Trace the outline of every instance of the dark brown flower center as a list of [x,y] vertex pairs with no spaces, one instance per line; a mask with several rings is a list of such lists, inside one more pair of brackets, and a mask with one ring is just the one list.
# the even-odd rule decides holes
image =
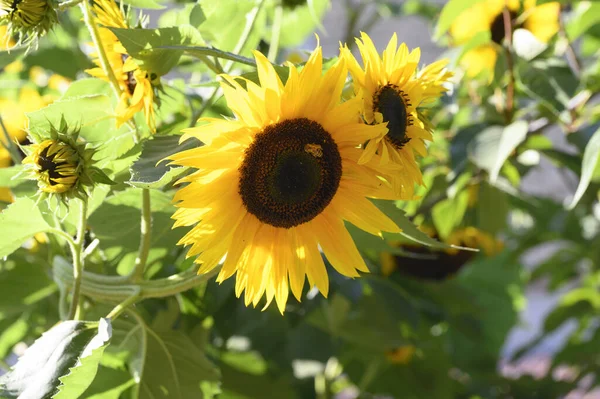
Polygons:
[[264,223],[277,227],[290,228],[308,222],[321,213],[331,201],[337,191],[342,173],[342,161],[337,145],[327,131],[318,123],[305,118],[298,118],[280,122],[266,127],[263,131],[256,135],[254,142],[247,148],[240,170],[239,192],[246,209]]
[[[492,22],[491,27],[490,25],[491,37],[492,41],[498,44],[501,44],[505,37],[506,32],[503,12],[500,12],[495,18]],[[511,26],[515,29],[518,27],[513,23],[517,16],[517,13],[513,11],[509,11],[510,18],[511,22]]]
[[394,85],[389,84],[380,88],[375,94],[373,107],[374,111],[382,113],[384,123],[388,121],[388,132],[385,138],[389,141],[397,148],[401,148],[410,141],[410,137],[407,137],[407,129],[413,122],[408,112],[408,107],[411,106],[410,100],[407,94]]
[[37,162],[40,167],[42,172],[47,172],[50,179],[49,178],[50,185],[54,185],[59,184],[52,180],[64,177],[58,172],[56,170],[63,162],[57,163],[54,162],[55,154],[48,156],[48,151],[50,147],[45,147],[42,151],[38,157]]
[[435,251],[423,246],[407,246],[405,248],[407,252],[406,255],[397,255],[394,257],[396,266],[401,273],[423,280],[442,281],[447,279],[454,275],[467,263],[474,257],[474,253],[469,251],[459,251],[455,253],[450,253],[443,251]]
[[[137,80],[136,80],[134,75],[134,71],[130,71],[126,73],[127,78],[125,82],[127,87],[127,89],[130,95],[134,95],[133,94],[137,85]],[[130,56],[126,54],[122,54],[121,56],[123,64],[124,63],[125,63],[129,57]]]

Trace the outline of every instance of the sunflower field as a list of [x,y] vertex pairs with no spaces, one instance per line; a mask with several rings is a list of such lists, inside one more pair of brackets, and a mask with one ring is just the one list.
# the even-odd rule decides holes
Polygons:
[[600,1],[573,0],[0,0],[0,399],[282,399],[495,399],[600,398],[600,137]]

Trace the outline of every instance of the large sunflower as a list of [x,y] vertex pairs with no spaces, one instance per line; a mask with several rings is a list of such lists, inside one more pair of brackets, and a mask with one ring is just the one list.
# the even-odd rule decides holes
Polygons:
[[466,45],[476,34],[490,30],[492,42],[476,47],[465,54],[460,62],[469,77],[473,77],[483,73],[489,77],[493,76],[494,69],[500,45],[505,37],[505,28],[503,16],[504,7],[508,8],[512,21],[512,28],[524,28],[528,30],[539,40],[546,43],[559,31],[559,16],[560,6],[557,1],[536,6],[536,0],[488,0],[477,3],[460,14],[451,26],[449,32],[455,45]]
[[380,163],[390,170],[389,177],[396,192],[406,199],[413,196],[415,184],[422,184],[422,176],[414,154],[426,155],[425,140],[432,140],[432,127],[428,120],[418,111],[418,107],[434,101],[446,90],[443,84],[451,78],[452,74],[446,71],[447,60],[442,60],[428,66],[420,71],[416,71],[420,58],[420,52],[418,48],[410,52],[403,42],[398,49],[396,34],[393,35],[381,57],[367,33],[361,33],[361,38],[356,40],[364,64],[362,68],[347,47],[341,48],[341,55],[346,60],[353,79],[355,93],[364,98],[362,116],[367,124],[385,124],[387,128],[384,134],[368,142],[360,161],[361,165],[371,161],[377,153]]
[[181,152],[171,157],[175,164],[194,167],[200,169],[182,181],[190,183],[176,193],[175,200],[179,208],[174,215],[175,226],[195,226],[181,239],[180,244],[191,245],[188,256],[199,255],[195,261],[202,265],[197,273],[209,273],[226,257],[217,279],[219,283],[236,274],[236,296],[245,291],[245,303],[256,305],[265,294],[268,306],[274,298],[280,311],[284,311],[290,287],[294,296],[300,301],[305,278],[325,296],[328,292],[328,275],[319,250],[319,245],[329,261],[337,271],[346,276],[359,277],[358,271],[369,272],[344,224],[344,219],[372,234],[379,234],[383,231],[399,231],[398,227],[366,198],[384,184],[372,170],[357,164],[361,151],[358,145],[385,133],[385,125],[371,126],[359,123],[361,99],[356,98],[344,103],[339,103],[347,72],[344,61],[339,61],[322,76],[322,52],[319,46],[299,73],[290,63],[288,81],[284,86],[272,66],[262,54],[255,52],[260,85],[245,80],[246,90],[231,77],[225,75],[222,87],[229,107],[237,117],[233,120],[204,118],[205,125],[185,130],[183,138],[198,137],[206,146]]
[[[149,72],[140,68],[138,64],[129,55],[114,33],[109,28],[129,28],[126,18],[113,0],[98,0],[93,7],[96,17],[96,23],[102,26],[99,30],[99,35],[110,66],[118,80],[121,91],[121,96],[115,112],[117,116],[117,127],[131,119],[135,113],[143,110],[146,118],[147,123],[151,130],[155,132],[155,121],[153,104],[154,100],[154,93],[153,80],[158,79]],[[97,67],[86,71],[91,75],[108,81],[108,77],[102,67],[98,57],[94,61]]]

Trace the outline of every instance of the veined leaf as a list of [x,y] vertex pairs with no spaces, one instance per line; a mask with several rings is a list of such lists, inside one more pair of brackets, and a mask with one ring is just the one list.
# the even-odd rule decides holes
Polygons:
[[101,355],[111,336],[111,330],[110,321],[102,318],[100,322],[78,321],[63,321],[45,333],[28,349],[11,371],[0,378],[0,397],[4,399],[64,398],[75,399],[87,388],[94,378]]
[[139,159],[130,167],[131,177],[128,183],[133,186],[141,188],[149,188],[153,189],[160,188],[171,182],[175,178],[185,172],[189,168],[183,167],[176,167],[168,166],[168,162],[165,158],[176,153],[196,147],[202,144],[194,139],[187,140],[179,145],[180,136],[157,136],[143,144],[142,152]]
[[7,256],[16,250],[28,239],[37,233],[48,231],[51,227],[44,219],[34,201],[28,198],[22,197],[17,200],[0,213],[0,237],[3,237],[0,241],[0,258]]
[[590,183],[594,171],[598,162],[600,151],[600,129],[598,129],[592,136],[587,145],[584,152],[583,157],[581,174],[581,178],[573,199],[567,208],[569,210],[574,208],[582,197]]

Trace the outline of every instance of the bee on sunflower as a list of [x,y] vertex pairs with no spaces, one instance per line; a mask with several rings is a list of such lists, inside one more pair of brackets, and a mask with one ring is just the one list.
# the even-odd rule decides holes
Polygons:
[[6,25],[6,30],[2,36],[2,44],[0,47],[9,47],[9,43],[13,37],[19,38],[14,45],[24,44],[28,45],[47,33],[57,21],[57,14],[54,8],[54,2],[46,0],[0,0],[0,25]]
[[178,208],[174,215],[175,226],[194,226],[178,243],[191,246],[186,256],[198,256],[195,261],[200,264],[198,274],[209,273],[225,259],[217,278],[220,283],[236,274],[235,292],[238,297],[245,291],[245,304],[257,306],[262,297],[266,295],[266,308],[274,299],[280,312],[284,312],[290,290],[300,301],[306,277],[325,297],[328,293],[328,274],[318,246],[336,270],[345,276],[357,277],[368,269],[344,224],[345,220],[370,233],[380,235],[381,231],[398,232],[399,228],[367,198],[378,192],[385,182],[371,169],[357,163],[361,153],[360,144],[385,134],[385,125],[365,125],[358,120],[363,100],[358,97],[339,104],[347,73],[345,61],[341,59],[323,75],[322,70],[322,50],[317,46],[300,72],[288,62],[289,76],[284,86],[273,67],[262,53],[254,52],[260,85],[244,79],[245,88],[231,76],[225,75],[221,85],[228,105],[235,115],[235,119],[202,118],[203,125],[184,130],[182,141],[194,136],[205,143],[204,147],[180,152],[170,157],[173,164],[192,167],[199,170],[181,180],[188,184],[177,192],[174,199]]
[[[407,255],[396,255],[385,252],[381,254],[381,273],[387,277],[397,270],[403,274],[427,281],[444,281],[457,273],[470,261],[474,258],[475,252],[449,248],[442,251],[434,251],[427,247],[410,244],[393,243],[392,245],[407,250]],[[471,226],[455,230],[445,241],[449,245],[461,246],[480,249],[485,256],[492,256],[500,252],[503,247],[503,243],[486,233]],[[433,229],[424,229],[431,236],[436,238],[438,233]]]
[[481,74],[492,78],[501,45],[506,33],[503,12],[506,6],[509,13],[512,29],[523,28],[530,31],[537,39],[544,43],[548,43],[559,30],[559,20],[560,6],[558,2],[552,2],[536,5],[536,0],[486,0],[475,4],[461,13],[452,24],[449,31],[453,45],[459,46],[467,44],[474,36],[482,32],[489,31],[491,35],[491,42],[476,47],[468,51],[460,60],[460,64],[465,70],[466,76],[473,77]]
[[[156,75],[149,71],[142,69],[128,53],[117,37],[109,28],[118,28],[129,29],[128,20],[117,4],[112,0],[99,0],[93,4],[93,10],[96,16],[95,22],[100,25],[99,32],[100,40],[110,66],[118,82],[121,93],[118,105],[115,110],[118,127],[130,120],[138,111],[143,111],[148,126],[153,133],[156,129],[153,105],[156,99],[155,89],[160,85],[160,80]],[[86,70],[89,75],[110,81],[102,67],[100,60],[96,52],[94,62],[98,67]]]
[[341,57],[345,59],[353,79],[354,91],[356,95],[363,98],[361,114],[365,123],[371,125],[381,124],[387,127],[383,134],[367,142],[359,163],[366,164],[376,157],[380,165],[388,169],[386,176],[393,186],[395,191],[404,199],[411,199],[414,195],[414,186],[423,184],[421,172],[416,160],[415,154],[425,156],[427,152],[425,142],[432,140],[433,126],[418,108],[431,103],[441,96],[447,89],[445,85],[453,75],[446,70],[447,60],[440,60],[418,71],[420,52],[418,48],[410,52],[403,42],[398,48],[397,37],[393,35],[381,57],[370,37],[365,33],[361,33],[361,38],[356,40],[364,67],[360,65],[354,56],[346,46],[340,48]]

